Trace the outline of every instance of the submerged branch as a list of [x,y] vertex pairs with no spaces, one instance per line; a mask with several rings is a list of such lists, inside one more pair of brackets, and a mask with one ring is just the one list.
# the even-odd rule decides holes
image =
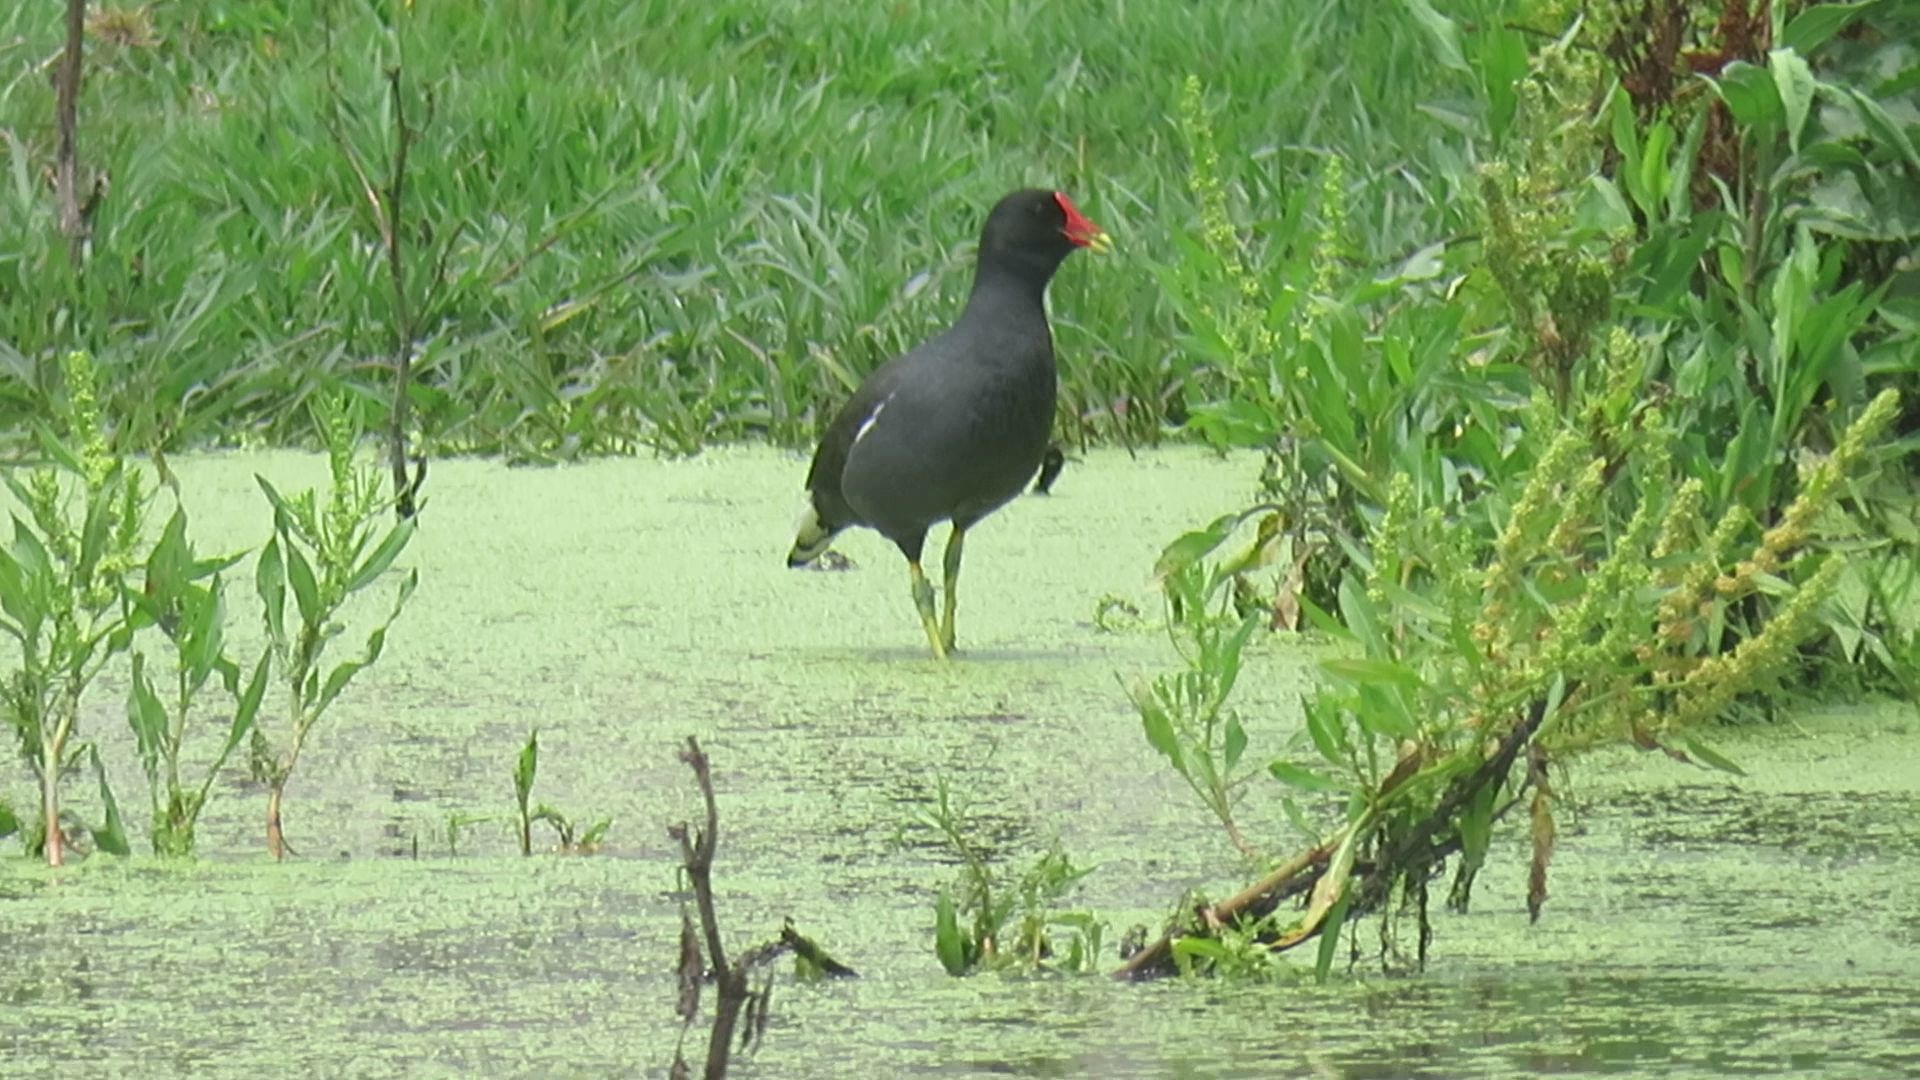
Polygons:
[[[1534,700],[1488,759],[1451,783],[1432,810],[1399,834],[1376,833],[1384,852],[1353,865],[1352,908],[1349,917],[1378,909],[1386,902],[1394,882],[1410,874],[1421,873],[1461,848],[1457,816],[1481,790],[1504,786],[1521,750],[1530,744],[1547,715],[1550,698],[1544,695]],[[1230,898],[1198,909],[1195,914],[1201,933],[1209,934],[1236,921],[1263,918],[1287,901],[1314,890],[1330,866],[1347,830],[1343,829],[1333,837],[1294,856]],[[1121,979],[1142,979],[1174,974],[1173,945],[1187,933],[1177,927],[1128,959],[1113,977]],[[1323,927],[1313,924],[1283,938],[1276,934],[1265,938],[1275,951],[1283,951],[1315,938]],[[1375,796],[1376,802],[1413,775],[1397,770],[1384,781]],[[1503,816],[1516,802],[1510,799],[1498,812]]]

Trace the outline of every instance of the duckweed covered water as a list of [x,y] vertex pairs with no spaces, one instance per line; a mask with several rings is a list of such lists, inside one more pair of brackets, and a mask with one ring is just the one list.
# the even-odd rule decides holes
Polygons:
[[[1591,758],[1573,773],[1545,917],[1527,925],[1520,838],[1497,849],[1467,916],[1440,915],[1430,970],[1416,978],[1384,978],[1369,955],[1335,985],[1112,984],[1105,979],[949,979],[931,953],[932,894],[953,871],[913,818],[944,771],[1002,855],[1024,861],[1054,836],[1094,872],[1079,900],[1124,926],[1156,920],[1186,888],[1227,889],[1241,877],[1219,832],[1144,743],[1117,680],[1169,666],[1166,640],[1147,627],[1108,633],[1093,626],[1099,598],[1115,593],[1155,613],[1146,573],[1164,541],[1243,500],[1251,466],[1191,452],[1097,453],[1070,465],[1051,498],[1024,498],[970,535],[960,611],[961,663],[928,662],[898,555],[871,533],[843,538],[854,571],[792,572],[781,565],[805,461],[758,449],[715,453],[690,462],[607,462],[547,471],[448,461],[433,466],[424,527],[405,561],[422,568],[422,585],[382,660],[325,721],[289,792],[288,838],[303,857],[276,867],[260,853],[261,794],[235,774],[217,788],[194,864],[100,858],[53,873],[12,855],[0,861],[0,1035],[7,1075],[662,1076],[678,1035],[671,970],[681,907],[667,824],[698,814],[692,782],[674,755],[684,734],[699,734],[714,761],[723,821],[717,876],[723,920],[736,946],[766,939],[787,916],[863,974],[859,981],[775,987],[773,1025],[741,1076],[1413,1076],[1609,1074],[1906,1076],[1920,1069],[1920,721],[1907,707],[1818,712],[1718,740],[1752,775],[1743,781],[1623,750]],[[286,487],[320,481],[319,459],[275,453],[176,462],[203,548],[259,544],[268,525],[253,473]],[[543,743],[537,798],[580,820],[615,819],[602,856],[518,858],[508,827],[514,755],[535,725]],[[1259,757],[1293,740],[1306,656],[1276,644],[1251,661],[1239,693]],[[144,826],[143,782],[128,751],[118,685],[91,698],[87,734],[104,742],[130,825]],[[229,595],[243,639],[254,639],[249,573]],[[1285,838],[1284,827],[1254,787],[1250,832]],[[16,807],[32,801],[22,770],[11,766],[3,790]],[[451,855],[446,824],[452,814],[498,815],[463,830]],[[73,783],[74,802],[92,814],[90,783]]]

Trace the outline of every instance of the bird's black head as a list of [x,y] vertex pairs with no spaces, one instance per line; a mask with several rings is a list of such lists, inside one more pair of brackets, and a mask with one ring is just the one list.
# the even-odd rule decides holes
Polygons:
[[980,259],[983,269],[990,267],[1009,270],[1044,284],[1065,257],[1081,246],[1104,252],[1109,245],[1105,232],[1084,216],[1062,192],[1026,188],[1003,197],[990,212],[980,236]]

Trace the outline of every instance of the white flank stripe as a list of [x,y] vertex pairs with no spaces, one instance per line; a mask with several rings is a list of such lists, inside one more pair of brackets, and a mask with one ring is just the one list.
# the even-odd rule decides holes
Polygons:
[[854,445],[865,437],[874,426],[891,399],[892,395],[890,395],[878,404],[874,410],[863,422],[857,430],[853,440]]

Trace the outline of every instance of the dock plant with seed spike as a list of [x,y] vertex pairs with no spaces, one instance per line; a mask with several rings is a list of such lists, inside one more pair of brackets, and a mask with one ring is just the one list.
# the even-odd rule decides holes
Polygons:
[[[1341,585],[1339,622],[1320,620],[1349,645],[1346,654],[1323,662],[1328,681],[1306,704],[1309,742],[1319,761],[1278,758],[1267,771],[1299,793],[1342,793],[1345,819],[1315,833],[1318,843],[1127,962],[1123,974],[1170,970],[1206,952],[1173,946],[1180,935],[1252,934],[1275,950],[1337,931],[1350,911],[1383,913],[1383,958],[1400,957],[1399,923],[1417,923],[1415,962],[1423,962],[1431,930],[1426,920],[1426,884],[1448,856],[1461,854],[1451,902],[1463,908],[1502,813],[1524,803],[1533,847],[1527,905],[1536,918],[1545,900],[1556,835],[1550,769],[1597,745],[1622,742],[1714,768],[1739,771],[1700,735],[1743,694],[1769,691],[1821,624],[1819,611],[1838,581],[1845,556],[1812,545],[1814,523],[1823,519],[1897,414],[1897,397],[1889,390],[1860,413],[1771,528],[1736,555],[1751,519],[1735,504],[1703,538],[1705,485],[1676,481],[1668,422],[1653,408],[1603,456],[1580,428],[1564,427],[1533,436],[1542,449],[1496,532],[1477,532],[1430,507],[1415,513],[1397,497],[1379,517],[1352,575]],[[1764,573],[1778,602],[1750,617],[1745,637],[1725,652],[1714,638],[1675,627],[1716,618],[1760,588]],[[1486,552],[1481,568],[1452,554],[1463,541]],[[1304,914],[1283,902],[1309,896]],[[1594,493],[1596,475],[1614,478]]]
[[[28,843],[56,867],[66,859],[60,781],[79,765],[87,746],[74,742],[84,693],[114,656],[126,650],[132,637],[126,593],[129,573],[140,561],[141,530],[148,501],[138,472],[127,468],[106,440],[97,402],[94,364],[88,353],[73,351],[61,360],[68,396],[63,433],[40,427],[41,449],[53,465],[20,476],[12,469],[0,474],[25,513],[13,515],[11,543],[0,550],[0,631],[15,640],[20,664],[0,682],[0,704],[40,789],[41,829]],[[116,826],[118,815],[102,772],[101,788],[110,824],[93,832],[100,848],[125,854],[125,839]]]
[[409,570],[400,580],[390,612],[370,630],[362,655],[326,666],[327,650],[341,631],[340,612],[350,597],[378,582],[406,547],[413,534],[416,519],[409,518],[383,530],[378,527],[388,506],[377,467],[356,465],[353,452],[360,433],[344,406],[323,399],[316,416],[328,443],[330,482],[324,507],[311,489],[286,497],[263,477],[255,477],[273,510],[273,531],[256,565],[256,588],[263,605],[270,661],[284,696],[282,709],[262,709],[251,733],[251,765],[256,778],[269,785],[265,843],[276,860],[287,853],[282,817],[285,790],[314,725],[355,676],[381,656],[387,632],[417,587],[418,570]]

